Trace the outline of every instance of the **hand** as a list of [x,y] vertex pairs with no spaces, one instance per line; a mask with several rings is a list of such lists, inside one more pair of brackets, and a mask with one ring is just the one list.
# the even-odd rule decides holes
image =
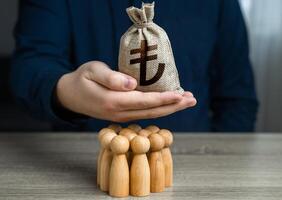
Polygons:
[[124,122],[141,119],[155,118],[165,116],[173,113],[193,106],[197,103],[191,92],[185,92],[183,96],[174,92],[142,92],[134,90],[137,85],[137,81],[133,78],[127,75],[112,70],[104,63],[96,61],[92,61],[84,64],[75,71],[64,75],[60,78],[57,84],[56,91],[57,98],[61,106],[72,111],[100,119],[108,120],[116,122]]

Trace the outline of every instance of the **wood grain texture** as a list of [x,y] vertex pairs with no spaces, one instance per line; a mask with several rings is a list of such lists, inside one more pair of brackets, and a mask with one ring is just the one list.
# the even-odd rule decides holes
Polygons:
[[127,197],[129,194],[129,168],[126,156],[127,151],[128,153],[129,146],[129,142],[128,140],[125,136],[117,135],[111,142],[110,146],[114,156],[112,162],[110,170],[109,183],[109,194],[114,197]]
[[147,196],[150,194],[150,169],[148,161],[146,154],[149,151],[150,147],[150,142],[148,138],[141,136],[136,136],[131,140],[130,145],[133,153],[133,157],[130,168],[130,195],[142,197]]
[[[193,134],[184,135],[177,134],[174,138],[174,143],[172,147],[174,166],[174,185],[161,193],[151,193],[150,196],[139,199],[170,200],[190,199],[249,200],[256,200],[281,199],[282,195],[282,135],[278,134]],[[0,134],[0,199],[10,200],[19,199],[23,200],[32,199],[42,200],[53,199],[71,200],[76,199],[102,200],[111,199],[108,195],[98,190],[96,183],[96,161],[98,153],[98,142],[95,134],[64,133],[58,134],[49,134],[36,133],[32,134]],[[124,199],[137,199],[130,197]]]

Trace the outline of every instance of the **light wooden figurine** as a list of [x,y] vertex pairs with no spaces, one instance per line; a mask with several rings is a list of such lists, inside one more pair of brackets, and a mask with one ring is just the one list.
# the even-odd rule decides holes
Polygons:
[[124,128],[119,132],[119,136],[120,135],[124,136],[128,138],[128,140],[132,140],[132,138],[133,138],[138,134],[133,130],[128,128]]
[[145,129],[149,130],[153,133],[156,133],[160,130],[159,127],[158,127],[154,125],[151,125],[145,128]]
[[112,160],[112,153],[110,149],[110,145],[111,141],[117,134],[114,132],[107,132],[101,136],[101,142],[102,148],[104,148],[103,154],[102,154],[100,162],[100,176],[99,174],[100,182],[100,189],[103,191],[108,191],[109,189],[109,178],[110,168]]
[[[129,141],[129,142],[136,136],[137,136],[136,132],[131,129],[127,128],[123,128],[120,132],[120,135],[125,136]],[[131,148],[129,148],[128,153],[127,151],[126,155],[128,162],[129,166],[131,165],[133,154]]]
[[150,194],[150,170],[149,165],[146,154],[150,147],[150,142],[148,138],[141,136],[136,136],[130,141],[131,148],[134,154],[130,170],[130,194],[133,196],[146,196]]
[[137,134],[135,131],[129,128],[122,128],[119,133],[119,135],[127,136],[125,135],[129,134]]
[[151,134],[153,133],[149,130],[145,129],[141,129],[138,133],[138,135],[146,137],[149,137],[150,133]]
[[156,133],[154,133],[149,136],[150,144],[149,162],[150,170],[150,191],[153,192],[160,192],[164,191],[165,187],[165,173],[164,162],[163,162],[161,150],[163,149],[165,143],[164,138],[160,135]]
[[[145,137],[147,137],[148,138],[152,133],[153,132],[148,129],[143,129],[139,131],[138,135]],[[149,151],[146,153],[147,157],[149,156]]]
[[111,142],[110,147],[113,153],[113,158],[110,171],[110,179],[109,194],[114,197],[125,197],[129,195],[129,167],[127,162],[126,155],[125,155],[129,148],[129,143],[128,139],[124,136],[119,135],[115,137],[114,137]]
[[107,127],[113,130],[118,134],[122,128],[122,126],[118,124],[111,124]]
[[[97,184],[99,187],[100,183],[100,170],[101,158],[104,151],[104,148],[101,146],[101,148],[100,148],[97,160]],[[106,128],[104,128],[100,130],[98,134],[98,139],[101,145],[101,140],[101,139],[104,134],[109,132],[114,133],[115,133],[112,129]]]
[[127,127],[130,129],[131,129],[137,133],[143,128],[139,125],[137,124],[131,124]]
[[162,129],[157,133],[164,137],[165,143],[165,145],[163,149],[162,150],[162,156],[165,168],[165,187],[171,187],[173,183],[173,162],[171,152],[169,147],[173,142],[173,137],[172,133],[168,130],[164,129]]

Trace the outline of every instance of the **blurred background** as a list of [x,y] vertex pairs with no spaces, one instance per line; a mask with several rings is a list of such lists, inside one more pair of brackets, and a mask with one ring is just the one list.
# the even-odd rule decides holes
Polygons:
[[[245,17],[248,29],[251,49],[250,55],[253,65],[256,81],[257,90],[260,103],[260,107],[256,129],[259,132],[282,132],[282,0],[240,0],[242,10]],[[45,122],[41,122],[31,118],[17,107],[13,103],[8,84],[10,58],[14,45],[12,34],[13,29],[17,16],[17,10],[18,0],[1,0],[0,3],[0,131],[47,131],[51,129],[51,125]]]

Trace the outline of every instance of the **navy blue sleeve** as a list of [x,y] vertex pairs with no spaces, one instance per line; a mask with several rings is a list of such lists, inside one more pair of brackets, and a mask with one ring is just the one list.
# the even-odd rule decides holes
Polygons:
[[11,85],[12,91],[17,101],[38,118],[50,120],[54,122],[68,123],[58,117],[54,112],[52,105],[52,94],[57,82],[62,75],[71,71],[72,67],[69,61],[71,40],[70,37],[71,32],[69,23],[69,16],[65,0],[21,0],[20,4],[18,21],[15,30],[16,48],[12,62],[11,73]]
[[222,0],[219,16],[217,41],[212,62],[211,79],[211,105],[210,105],[212,112],[212,131],[236,131],[240,132],[245,131],[253,131],[257,112],[258,104],[255,90],[253,74],[249,57],[249,51],[247,33],[243,17],[237,0]]

